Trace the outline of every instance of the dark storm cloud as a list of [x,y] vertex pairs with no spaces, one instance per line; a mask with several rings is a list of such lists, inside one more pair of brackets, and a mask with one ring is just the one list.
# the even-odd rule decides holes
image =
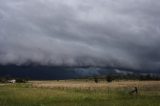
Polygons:
[[141,69],[160,69],[160,52],[159,48],[160,42],[160,1],[158,0],[88,0],[0,0],[0,64],[17,64],[19,65],[31,62],[43,65],[54,65],[83,66],[89,65],[94,66],[108,66]]

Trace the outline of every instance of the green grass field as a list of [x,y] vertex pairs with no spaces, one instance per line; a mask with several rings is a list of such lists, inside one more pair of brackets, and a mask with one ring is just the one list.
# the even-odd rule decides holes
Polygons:
[[[0,106],[160,106],[160,81],[147,81],[143,82],[135,81],[125,81],[108,83],[104,82],[101,82],[97,84],[93,82],[75,81],[32,81],[32,82],[21,84],[0,84]],[[128,92],[135,86],[137,86],[139,91],[138,95],[129,95]]]

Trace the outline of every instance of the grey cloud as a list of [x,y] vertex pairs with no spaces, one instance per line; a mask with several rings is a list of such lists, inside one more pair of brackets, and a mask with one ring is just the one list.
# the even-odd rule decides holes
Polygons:
[[158,49],[160,44],[160,9],[159,11],[160,1],[156,0],[126,0],[128,1],[120,0],[77,0],[79,1],[71,0],[23,0],[0,0],[0,64],[15,64],[22,65],[31,62],[43,65],[57,65],[80,66],[107,66],[140,69],[150,69],[148,70],[160,69],[160,50]]

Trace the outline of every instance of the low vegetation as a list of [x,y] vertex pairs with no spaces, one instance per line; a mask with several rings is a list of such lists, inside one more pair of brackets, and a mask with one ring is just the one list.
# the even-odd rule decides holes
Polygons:
[[[57,81],[30,81],[27,83],[17,83],[13,84],[7,83],[1,83],[0,86],[0,106],[160,106],[160,81],[113,81],[109,83],[105,81],[100,81],[100,80],[96,83],[92,80],[61,80]],[[138,89],[138,94],[136,94],[130,95],[129,92],[136,86]]]

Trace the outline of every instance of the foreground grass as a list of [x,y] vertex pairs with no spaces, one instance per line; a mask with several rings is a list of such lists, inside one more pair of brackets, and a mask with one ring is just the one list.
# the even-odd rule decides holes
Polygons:
[[[94,89],[91,89],[85,86],[79,88],[74,85],[74,84],[78,84],[79,87],[79,83],[84,84],[83,82],[32,82],[32,83],[22,84],[7,84],[0,86],[0,106],[160,106],[160,93],[159,89],[160,87],[159,82],[148,82],[148,86],[147,83],[146,86],[141,86],[141,83],[146,83],[141,81],[139,87],[140,85],[140,93],[137,95],[129,95],[128,93],[129,89],[124,86],[121,87],[121,86],[112,87],[112,84],[110,84],[110,87],[106,86],[108,88],[102,87],[98,87],[100,86],[104,84],[104,83],[97,84],[88,82],[89,83],[93,85]],[[65,84],[70,86],[70,88],[65,86],[61,86]],[[153,87],[152,83],[156,83],[157,86],[153,85],[155,86]],[[51,83],[51,87],[49,87],[49,83]],[[125,83],[129,85],[129,82]],[[57,83],[57,86],[53,86],[54,84],[56,85]],[[47,86],[44,85],[47,83]],[[39,84],[40,86],[37,85]],[[126,84],[121,84],[124,85]]]

